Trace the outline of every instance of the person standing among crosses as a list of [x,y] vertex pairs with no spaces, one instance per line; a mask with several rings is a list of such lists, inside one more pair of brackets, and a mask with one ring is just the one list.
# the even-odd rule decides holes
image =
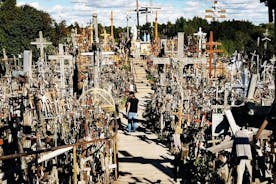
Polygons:
[[135,96],[133,91],[130,91],[129,93],[129,97],[127,101],[127,113],[126,111],[128,118],[128,132],[135,131],[136,131],[137,125],[137,121],[138,103],[139,101]]

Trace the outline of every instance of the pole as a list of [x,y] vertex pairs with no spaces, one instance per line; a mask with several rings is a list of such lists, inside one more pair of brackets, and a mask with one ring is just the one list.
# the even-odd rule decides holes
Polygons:
[[129,17],[128,13],[126,17],[127,21],[127,41],[129,38],[129,28],[128,23]]
[[137,20],[137,27],[139,30],[139,9],[138,0],[136,0],[136,6]]
[[78,183],[77,176],[77,156],[76,149],[76,145],[74,145],[73,148],[73,161],[74,175],[74,184],[77,184]]
[[116,164],[115,173],[115,180],[117,180],[118,176],[118,169],[117,158],[117,154],[116,141],[116,137],[114,137],[113,142],[113,148],[114,160],[114,164]]
[[158,37],[158,12],[156,9],[156,13],[155,26],[155,41],[157,41]]
[[114,40],[114,30],[113,23],[114,25],[113,11],[111,11],[111,38],[113,42]]

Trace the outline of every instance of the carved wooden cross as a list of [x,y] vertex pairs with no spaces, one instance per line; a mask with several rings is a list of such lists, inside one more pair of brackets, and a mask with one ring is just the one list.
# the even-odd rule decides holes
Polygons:
[[106,33],[106,32],[105,28],[104,31],[100,36],[104,37],[103,38],[103,50],[106,51],[108,50],[108,46],[107,45],[108,39],[110,35],[111,34]]
[[31,42],[31,45],[36,45],[39,50],[40,48],[40,55],[41,59],[45,60],[44,59],[44,49],[47,45],[51,45],[52,43],[45,40],[47,39],[43,38],[43,34],[42,31],[39,31],[39,38],[37,38],[35,42]]
[[198,39],[198,43],[199,57],[201,55],[202,49],[203,39],[205,38],[206,34],[207,33],[202,32],[202,28],[200,27],[199,26],[199,31],[196,33],[194,33],[195,37],[196,35]]
[[[64,53],[63,44],[59,44],[59,54],[57,55],[50,55],[49,58],[51,60],[55,60],[59,61],[60,67],[60,76],[61,74],[60,82],[60,86],[59,86],[62,92],[63,90],[64,92],[65,88],[65,72],[64,68],[65,68],[64,64],[64,60],[69,60],[69,63],[72,62],[72,58],[73,59],[71,55],[65,55]],[[63,91],[62,93],[63,96]]]
[[182,129],[181,127],[183,118],[184,118],[184,114],[182,113],[183,109],[182,105],[180,105],[178,111],[174,113],[172,113],[178,117],[177,127],[176,125],[175,133],[177,134],[181,134],[183,130]]
[[[7,71],[6,73],[9,73],[11,68],[11,65],[14,65],[12,63],[14,63],[15,62],[14,58],[9,58],[7,57],[5,48],[3,48],[3,58],[1,59],[0,60],[1,61],[3,62]],[[11,63],[7,63],[10,62],[11,62]]]
[[205,46],[209,46],[209,50],[205,50],[209,53],[209,78],[212,78],[212,62],[214,53],[220,53],[224,52],[223,50],[219,49],[214,49],[215,46],[219,46],[222,44],[219,42],[214,42],[213,37],[213,33],[211,30],[210,33],[209,42],[205,44],[207,45]]

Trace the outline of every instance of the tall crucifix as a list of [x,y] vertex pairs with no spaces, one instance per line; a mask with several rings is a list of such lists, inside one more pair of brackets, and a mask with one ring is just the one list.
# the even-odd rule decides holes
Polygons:
[[222,44],[219,42],[214,42],[213,37],[213,33],[211,30],[210,33],[209,42],[205,44],[207,45],[205,46],[209,46],[209,50],[205,50],[209,53],[209,78],[212,78],[212,65],[213,57],[214,53],[220,53],[225,52],[221,49],[217,49],[215,48],[215,49],[213,48],[219,46]]
[[6,54],[6,50],[4,47],[2,51],[3,53],[3,58],[1,59],[0,60],[1,61],[3,62],[6,70],[5,74],[6,72],[6,74],[11,72],[12,65],[14,65],[15,59],[13,58],[8,58],[8,56]]
[[[44,49],[45,49],[47,45],[51,45],[53,43],[46,41],[46,40],[43,36],[42,31],[39,31],[39,38],[37,38],[35,42],[31,42],[31,45],[36,45],[39,50],[40,48],[40,58],[38,64],[37,62],[38,67],[38,71],[39,75],[43,78],[41,79],[44,80],[44,75],[45,71],[44,64]],[[42,85],[39,87],[44,88],[44,86]]]
[[45,40],[47,39],[43,38],[43,34],[42,31],[39,31],[39,38],[37,38],[35,42],[31,42],[31,45],[36,45],[39,50],[40,48],[40,56],[43,61],[44,61],[44,47],[45,49],[47,45],[51,45],[52,43]]
[[198,39],[198,46],[199,56],[201,56],[202,50],[202,46],[204,38],[205,40],[206,34],[207,33],[202,32],[202,28],[200,27],[199,26],[199,31],[196,33],[194,33],[195,37],[196,35]]
[[64,95],[65,87],[65,72],[64,67],[65,69],[64,60],[69,60],[69,62],[72,62],[73,59],[71,55],[65,55],[64,53],[63,44],[59,44],[59,51],[58,55],[50,55],[49,58],[51,60],[55,60],[59,61],[60,67],[60,85],[59,85],[62,97]]
[[110,35],[110,34],[107,33],[105,28],[104,31],[100,36],[104,37],[103,38],[103,50],[106,51],[108,50],[108,39]]
[[264,46],[265,52],[267,50],[267,46],[268,42],[272,41],[271,40],[271,39],[267,37],[271,35],[269,33],[267,28],[265,33],[263,33],[264,38],[262,38],[263,43],[264,41]]

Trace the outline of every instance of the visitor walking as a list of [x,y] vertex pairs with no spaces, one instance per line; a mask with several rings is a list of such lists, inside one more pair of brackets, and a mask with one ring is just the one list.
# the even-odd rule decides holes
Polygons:
[[134,131],[136,130],[137,126],[137,120],[138,104],[139,100],[136,98],[133,91],[130,91],[129,93],[129,97],[127,101],[127,113],[126,111],[128,118],[128,130],[129,132]]

